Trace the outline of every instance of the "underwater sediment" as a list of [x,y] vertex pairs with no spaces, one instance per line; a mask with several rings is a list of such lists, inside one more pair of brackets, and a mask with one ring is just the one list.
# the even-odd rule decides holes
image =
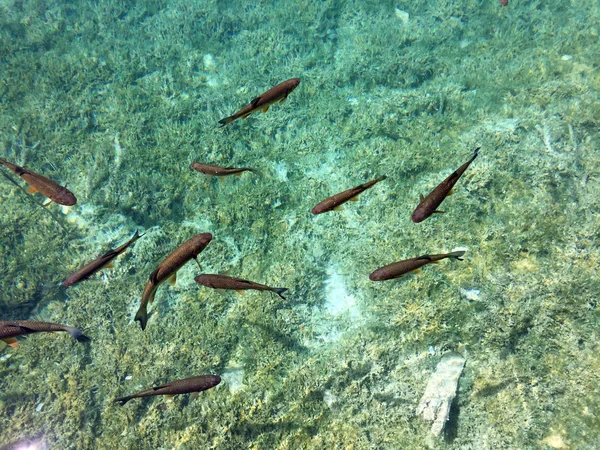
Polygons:
[[[27,442],[60,449],[226,448],[594,448],[598,446],[598,252],[600,79],[596,65],[599,2],[481,1],[389,2],[331,0],[322,2],[60,2],[3,0],[0,9],[0,157],[45,176],[76,194],[77,203],[66,211],[0,176],[0,320],[36,320],[76,326],[92,340],[83,345],[64,333],[33,334],[0,353],[0,447],[12,448]],[[445,431],[434,441],[429,424],[414,414],[432,372],[447,350],[468,354]],[[145,332],[133,321],[146,282],[159,263],[187,238],[209,232],[214,238],[198,260],[180,268],[176,285],[160,285]],[[175,380],[211,373],[223,381],[192,400],[186,395],[140,399],[121,407],[113,400]],[[481,151],[437,213],[416,225],[410,217],[419,202],[479,147]],[[465,251],[464,262],[445,261],[399,279],[372,283],[368,275],[379,267],[415,256]],[[269,292],[222,292],[200,288],[193,280],[199,273],[226,274],[286,289],[285,300]],[[137,231],[146,235],[115,261],[115,267],[67,289],[60,285],[69,274],[130,238]],[[280,82],[298,77],[302,81],[284,102],[219,128],[219,122]],[[387,178],[338,210],[313,217],[310,210],[324,198],[382,176]],[[189,168],[192,162],[228,167],[250,167],[261,172],[237,177],[207,177]],[[19,186],[27,188],[19,177],[1,167]]]

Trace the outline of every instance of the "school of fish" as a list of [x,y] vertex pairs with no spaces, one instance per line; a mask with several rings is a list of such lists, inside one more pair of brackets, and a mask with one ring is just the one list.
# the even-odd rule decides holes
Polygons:
[[[134,318],[139,324],[142,331],[146,329],[148,322],[148,305],[153,302],[159,286],[165,281],[175,285],[178,270],[193,258],[199,265],[198,255],[205,250],[213,238],[211,233],[206,232],[192,236],[166,256],[149,276],[141,296],[140,306]],[[14,347],[18,345],[17,337],[43,332],[67,332],[79,342],[86,342],[90,340],[80,329],[61,324],[24,320],[0,321],[0,345]],[[123,406],[132,399],[163,395],[169,396],[187,393],[197,394],[218,385],[222,381],[218,375],[206,374],[167,382],[147,390],[113,399]],[[30,187],[29,192],[39,192],[51,202],[73,207],[77,201],[75,195],[66,188],[44,176],[0,158],[0,163],[24,180]],[[452,192],[454,186],[478,155],[478,147],[469,160],[453,172],[426,196],[422,196],[411,218],[414,223],[419,223],[436,213],[443,213],[437,209]],[[462,261],[463,250],[442,254],[429,254],[389,263],[373,271],[368,278],[373,281],[391,280],[419,271],[421,267],[449,258]],[[219,126],[223,127],[241,118],[245,119],[256,111],[266,113],[270,106],[277,102],[283,103],[300,83],[300,78],[292,78],[276,85],[257,97],[234,114],[219,121]],[[286,300],[283,293],[289,290],[283,287],[272,287],[258,282],[221,274],[200,274],[195,277],[196,284],[214,289],[233,290],[241,293],[246,290],[269,291]],[[125,243],[94,259],[66,277],[63,287],[69,287],[89,279],[102,270],[112,266],[112,262],[144,235],[136,231],[134,235]],[[358,200],[358,196],[387,178],[383,175],[330,196],[319,202],[312,208],[311,213],[317,215],[340,209],[344,203]],[[223,177],[251,172],[261,177],[261,170],[245,167],[225,167],[203,162],[193,162],[190,167],[203,175]]]

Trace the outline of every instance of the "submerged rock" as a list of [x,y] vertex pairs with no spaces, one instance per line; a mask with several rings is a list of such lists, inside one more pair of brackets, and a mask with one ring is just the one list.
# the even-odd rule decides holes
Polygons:
[[438,364],[435,371],[430,378],[424,394],[421,399],[416,412],[426,420],[433,422],[431,431],[435,436],[439,436],[443,429],[449,417],[451,404],[456,394],[457,386],[458,382],[466,361],[464,357],[458,353],[452,352],[444,355]]

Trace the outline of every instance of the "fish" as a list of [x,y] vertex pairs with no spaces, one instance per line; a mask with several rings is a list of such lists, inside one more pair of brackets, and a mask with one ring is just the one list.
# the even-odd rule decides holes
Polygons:
[[259,171],[255,169],[246,167],[239,168],[229,167],[224,167],[220,166],[201,163],[197,162],[193,162],[190,167],[195,170],[206,175],[214,176],[218,176],[241,175],[244,171],[249,171],[257,175],[260,175]]
[[250,281],[225,275],[209,274],[201,274],[193,278],[197,283],[204,286],[215,289],[224,289],[235,290],[240,293],[244,290],[248,290],[271,291],[275,293],[284,300],[286,299],[282,294],[289,289],[285,288],[276,288]]
[[63,283],[63,287],[68,287],[87,279],[102,269],[111,266],[113,260],[121,254],[131,245],[145,234],[140,235],[137,230],[132,238],[127,242],[115,249],[111,249],[107,253],[88,263],[68,276]]
[[77,200],[74,194],[66,188],[56,183],[48,178],[29,170],[0,158],[0,164],[2,164],[17,175],[21,177],[24,181],[30,185],[28,192],[32,193],[39,192],[52,201],[61,205],[68,206],[72,206],[76,204]]
[[210,375],[202,375],[174,381],[131,395],[115,399],[114,402],[120,402],[122,406],[132,399],[162,395],[174,396],[175,395],[190,393],[194,393],[197,395],[198,392],[207,390],[216,386],[221,382],[221,378],[217,375],[208,374]]
[[461,250],[445,254],[424,255],[417,257],[392,263],[377,269],[371,273],[369,277],[371,281],[381,281],[398,278],[410,272],[416,272],[423,266],[432,263],[436,263],[442,259],[453,258],[463,262],[462,256],[466,252]]
[[134,320],[139,321],[142,330],[145,330],[147,322],[147,306],[148,302],[153,302],[155,294],[160,284],[168,279],[173,286],[176,282],[176,272],[186,263],[191,259],[195,259],[198,264],[197,257],[211,241],[212,237],[212,233],[200,233],[187,240],[164,259],[152,273],[143,290],[141,303]]
[[0,341],[2,341],[6,344],[13,347],[17,347],[18,344],[16,338],[22,336],[34,333],[45,332],[57,332],[64,331],[69,333],[75,339],[80,342],[90,341],[90,338],[84,335],[81,330],[64,325],[48,322],[24,320],[15,320],[11,321],[0,321]]
[[348,201],[356,201],[359,194],[360,194],[374,185],[379,182],[387,178],[385,175],[355,187],[339,193],[325,199],[314,206],[311,212],[315,215],[327,212],[339,208],[340,205]]
[[300,84],[300,78],[292,78],[277,85],[255,98],[248,104],[234,114],[219,121],[220,127],[223,127],[240,118],[246,118],[251,114],[261,109],[265,114],[271,105],[277,102],[283,103],[290,93]]
[[474,161],[478,154],[480,147],[478,147],[469,161],[468,161],[450,175],[425,197],[420,196],[420,202],[412,214],[411,220],[415,223],[421,222],[435,213],[443,213],[443,211],[438,211],[437,208],[451,192],[453,187],[469,166]]

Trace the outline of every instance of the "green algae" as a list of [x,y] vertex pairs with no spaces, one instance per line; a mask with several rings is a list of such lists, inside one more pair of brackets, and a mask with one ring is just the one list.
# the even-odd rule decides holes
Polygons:
[[[82,328],[94,341],[84,346],[63,335],[31,336],[0,356],[0,443],[39,438],[51,448],[544,448],[561,441],[573,449],[597,447],[598,293],[598,137],[600,80],[594,57],[598,53],[597,2],[509,2],[509,7],[469,0],[429,2],[219,2],[57,3],[28,1],[0,2],[0,155],[68,185],[80,202],[66,217],[51,204],[67,232],[4,180],[0,191],[1,317],[22,318],[29,314]],[[195,262],[183,267],[176,287],[160,286],[145,333],[132,320],[148,275],[171,250],[196,232],[211,231],[216,238],[199,257],[204,272],[225,273],[291,289],[286,302],[269,293],[221,294],[194,285]],[[469,355],[446,435],[436,442],[414,410],[442,351],[460,348]],[[191,403],[186,396],[137,401],[120,408],[112,399],[166,381],[202,373],[221,373],[234,366],[243,368],[243,384],[234,390],[228,380]],[[128,238],[135,228],[148,231],[112,270],[65,292],[57,286],[66,275],[113,244]],[[372,284],[367,277],[373,269],[399,259],[451,250],[459,245],[468,249],[465,262],[447,261],[399,281]],[[420,197],[466,160],[478,145],[482,152],[442,207],[447,213],[415,226],[409,218]],[[303,81],[284,104],[219,130],[216,122],[279,81],[297,76]],[[309,209],[325,197],[383,174],[389,177],[341,211],[310,218]],[[220,182],[188,169],[193,160],[262,169],[264,177],[245,176]],[[327,292],[335,272],[360,312],[332,313]],[[479,299],[463,299],[460,289],[479,289]],[[395,6],[410,13],[407,25],[395,18]]]

